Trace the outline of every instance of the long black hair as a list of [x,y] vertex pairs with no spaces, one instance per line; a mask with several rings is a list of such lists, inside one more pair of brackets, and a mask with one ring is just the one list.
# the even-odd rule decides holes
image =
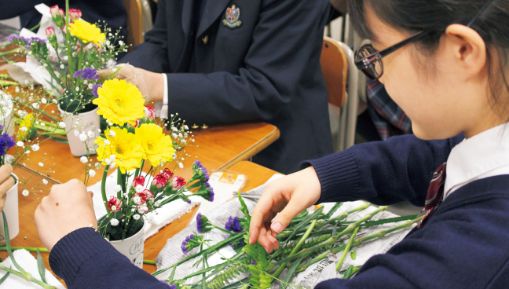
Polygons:
[[[449,25],[454,24],[468,25],[478,33],[486,43],[489,77],[492,96],[496,102],[498,96],[496,92],[502,88],[509,92],[509,84],[506,74],[509,50],[509,0],[349,0],[348,6],[354,28],[364,38],[371,38],[372,34],[371,28],[365,22],[365,9],[367,4],[372,8],[376,15],[384,22],[398,29],[412,33],[423,31],[431,32],[419,42],[419,45],[431,52],[437,47],[442,34]],[[497,51],[499,64],[494,65],[492,51]],[[500,71],[494,71],[497,66]]]

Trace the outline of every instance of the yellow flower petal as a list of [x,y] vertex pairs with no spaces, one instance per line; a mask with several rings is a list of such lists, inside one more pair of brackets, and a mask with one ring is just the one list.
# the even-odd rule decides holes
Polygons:
[[102,115],[105,119],[114,124],[122,126],[127,123],[133,125],[137,122],[135,121],[142,118],[145,116],[144,107],[144,99],[138,88],[134,85],[124,80],[114,79],[103,82],[105,83],[97,90],[98,98],[92,100],[94,104],[98,105],[98,114]]
[[69,25],[69,30],[71,35],[76,37],[85,43],[93,43],[96,45],[101,46],[105,43],[106,39],[106,35],[102,32],[100,28],[95,25],[88,22],[82,19],[77,19]]
[[175,152],[172,140],[170,136],[164,134],[163,129],[159,126],[155,124],[143,124],[138,128],[136,128],[135,133],[136,137],[140,143],[142,147],[144,154],[144,159],[149,160],[152,166],[161,166],[173,160]]

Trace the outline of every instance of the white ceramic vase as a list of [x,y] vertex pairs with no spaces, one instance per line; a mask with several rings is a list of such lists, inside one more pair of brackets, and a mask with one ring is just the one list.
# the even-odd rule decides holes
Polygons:
[[[4,210],[6,217],[8,225],[10,240],[14,239],[19,233],[19,218],[18,195],[18,189],[19,181],[16,175],[12,175],[15,179],[15,184],[6,194],[6,198],[4,206]],[[4,228],[4,222],[2,214],[0,214],[0,243],[5,243]]]
[[112,246],[118,251],[125,256],[134,264],[140,268],[144,267],[143,266],[144,254],[144,242],[145,236],[144,232],[145,224],[137,233],[130,237],[122,240],[114,241],[109,241]]
[[100,119],[98,113],[97,115],[98,108],[84,113],[74,114],[64,111],[59,107],[60,112],[64,122],[67,137],[70,149],[73,156],[78,156],[91,155],[96,153],[95,139],[100,133]]
[[15,126],[13,118],[13,107],[12,96],[0,90],[0,124],[3,128],[3,129],[0,133],[6,132],[7,133],[11,136],[15,135],[14,134],[14,128]]

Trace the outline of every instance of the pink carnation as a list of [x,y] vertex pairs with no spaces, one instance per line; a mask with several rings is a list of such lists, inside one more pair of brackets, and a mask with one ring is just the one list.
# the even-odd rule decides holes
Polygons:
[[81,10],[72,8],[70,9],[69,10],[69,15],[71,19],[72,20],[76,20],[81,18],[82,17],[82,13]]
[[185,184],[186,186],[186,182],[184,178],[176,176],[172,180],[172,184],[173,188],[177,190],[181,189]]
[[112,196],[109,200],[107,206],[108,204],[108,209],[113,212],[117,212],[121,210],[122,202],[117,198]]
[[145,184],[145,177],[143,176],[139,176],[135,178],[133,182],[133,187],[135,188],[139,186],[144,186]]
[[55,35],[55,29],[52,27],[50,26],[46,28],[45,32],[47,37],[50,37]]
[[146,203],[148,200],[153,198],[154,196],[152,192],[150,190],[146,189],[144,191],[136,193],[134,196],[134,201],[137,205],[141,205]]

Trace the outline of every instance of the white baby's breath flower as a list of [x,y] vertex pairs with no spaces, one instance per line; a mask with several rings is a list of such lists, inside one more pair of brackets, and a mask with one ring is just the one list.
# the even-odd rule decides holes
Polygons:
[[40,146],[37,144],[33,144],[31,147],[32,151],[36,152],[40,150]]
[[24,147],[24,142],[23,141],[19,141],[15,144],[19,147]]
[[39,162],[38,165],[40,167],[44,167],[44,163],[43,162]]
[[49,185],[47,184],[49,183],[47,179],[42,179],[42,183],[45,185]]
[[88,161],[88,157],[84,156],[83,156],[81,157],[80,158],[80,162],[84,164],[88,163],[89,159]]
[[22,196],[27,197],[29,196],[30,192],[26,189],[25,188],[22,192]]
[[96,175],[96,171],[92,169],[91,168],[88,172],[88,174],[90,177],[94,177]]
[[[110,222],[111,226],[115,227],[119,225],[119,220],[115,218],[111,219]],[[114,206],[112,206],[112,211],[113,209],[113,207],[116,207]]]

